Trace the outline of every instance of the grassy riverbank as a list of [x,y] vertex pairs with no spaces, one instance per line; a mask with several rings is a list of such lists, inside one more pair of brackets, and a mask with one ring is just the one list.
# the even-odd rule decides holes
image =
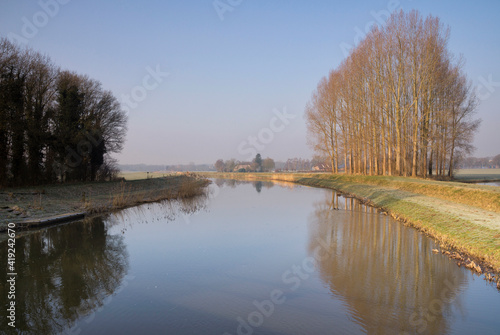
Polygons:
[[411,178],[378,176],[357,176],[322,174],[266,174],[226,173],[222,174],[206,173],[205,177],[253,180],[270,180],[292,182],[304,185],[334,189],[353,196],[364,202],[379,208],[408,225],[413,226],[439,241],[443,252],[456,259],[459,264],[473,269],[478,272],[492,272],[500,275],[500,188],[489,186],[427,180]]
[[66,213],[82,212],[88,214],[95,214],[133,206],[144,203],[172,199],[192,197],[203,193],[205,188],[208,184],[207,180],[191,175],[181,174],[151,179],[131,180],[95,183],[85,183],[50,185],[28,188],[0,189],[0,223],[13,222],[22,222],[28,220],[38,219]]

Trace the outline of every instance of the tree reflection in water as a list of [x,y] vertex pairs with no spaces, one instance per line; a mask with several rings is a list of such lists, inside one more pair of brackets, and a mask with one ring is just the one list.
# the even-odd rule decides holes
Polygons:
[[[81,222],[55,227],[30,234],[16,239],[16,329],[6,326],[7,318],[1,318],[0,329],[14,333],[45,334],[58,333],[72,326],[74,322],[102,306],[105,299],[111,295],[120,285],[128,269],[128,256],[123,235],[110,235],[102,216]],[[0,296],[1,306],[7,308],[6,279],[6,271],[0,271]],[[7,258],[5,244],[0,246],[0,258],[3,262]]]
[[[55,334],[71,328],[79,320],[97,310],[126,282],[125,277],[129,267],[129,259],[123,234],[110,232],[116,225],[122,232],[130,225],[140,223],[139,217],[145,222],[162,219],[173,220],[180,215],[192,215],[206,208],[210,195],[206,194],[198,197],[147,204],[127,209],[111,214],[29,233],[16,239],[16,330],[7,326],[8,319],[2,318],[0,322],[0,329],[10,331],[14,334],[18,333],[41,334]],[[0,304],[5,311],[9,303],[6,290],[6,271],[0,271]],[[8,249],[5,242],[0,244],[0,256],[1,262],[6,262]],[[2,268],[6,269],[7,265],[2,263]]]
[[465,272],[444,256],[432,254],[433,241],[417,231],[378,213],[376,209],[360,204],[356,199],[340,197],[333,191],[325,200],[315,204],[315,209],[309,219],[309,252],[312,256],[318,249],[326,256],[317,261],[317,268],[321,280],[327,284],[333,296],[343,301],[352,319],[370,334],[428,333],[437,334],[445,334],[449,332],[449,317],[452,306],[461,311],[460,293],[466,284]]
[[264,181],[250,181],[246,180],[224,179],[214,179],[214,184],[218,187],[228,186],[229,187],[234,188],[239,185],[248,184],[252,184],[255,189],[259,194],[264,186],[267,190],[273,187],[277,184],[276,182]]
[[255,181],[251,183],[255,188],[258,193],[260,193],[261,192],[263,187],[264,187],[267,189],[271,188],[276,184],[272,182],[262,181]]

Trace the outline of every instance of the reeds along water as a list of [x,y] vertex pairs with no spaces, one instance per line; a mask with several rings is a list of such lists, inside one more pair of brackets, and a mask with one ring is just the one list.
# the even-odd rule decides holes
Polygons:
[[449,327],[446,315],[453,306],[460,308],[459,294],[466,280],[464,272],[442,255],[434,255],[431,250],[434,244],[432,240],[417,231],[378,213],[376,209],[360,204],[356,199],[339,197],[334,192],[323,201],[315,204],[315,209],[309,219],[309,251],[312,256],[318,249],[329,256],[318,261],[317,266],[321,280],[327,285],[332,293],[348,305],[348,310],[354,320],[370,334],[398,334],[403,330],[407,330],[411,333],[422,331],[434,334],[446,334]]
[[[111,196],[110,204],[103,209],[120,209],[140,204],[165,200],[176,199],[182,199],[194,197],[202,195],[206,192],[206,187],[210,182],[207,180],[182,175],[175,177],[171,177],[167,179],[151,179],[146,181],[149,185],[142,183],[138,187],[133,184],[128,184],[122,181]],[[89,211],[94,212],[102,212],[101,208],[93,206]]]

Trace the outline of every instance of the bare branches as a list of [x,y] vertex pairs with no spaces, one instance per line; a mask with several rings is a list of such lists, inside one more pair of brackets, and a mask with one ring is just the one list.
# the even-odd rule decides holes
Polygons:
[[[320,154],[329,156],[334,166],[343,160],[344,170],[348,173],[426,176],[435,172],[440,175],[447,173],[451,176],[458,157],[471,150],[471,141],[480,121],[472,119],[478,102],[462,70],[462,60],[455,61],[447,48],[449,29],[444,27],[436,17],[430,16],[424,19],[416,10],[406,13],[401,11],[393,14],[384,27],[375,27],[330,76],[321,80],[306,109],[309,144]],[[336,172],[337,168],[333,167],[331,171]]]

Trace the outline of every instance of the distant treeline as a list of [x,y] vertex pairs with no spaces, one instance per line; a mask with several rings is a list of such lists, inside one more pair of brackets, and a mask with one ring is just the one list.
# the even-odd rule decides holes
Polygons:
[[90,181],[111,177],[116,169],[115,163],[108,154],[121,151],[126,131],[126,116],[117,100],[111,92],[103,89],[101,83],[86,76],[61,69],[54,64],[49,57],[33,50],[20,47],[5,38],[0,38],[0,186],[13,186],[72,181]]
[[472,157],[468,157],[462,160],[460,163],[459,167],[463,169],[472,168],[483,168],[481,169],[487,168],[485,169],[492,168],[490,169],[496,168],[496,169],[500,168],[500,154],[493,157],[484,157],[480,158]]
[[337,172],[340,166],[345,166],[347,173],[378,175],[428,176],[436,170],[438,175],[452,175],[458,159],[469,154],[473,148],[471,144],[480,121],[473,118],[477,102],[472,86],[463,71],[463,61],[455,58],[448,50],[449,29],[443,27],[438,18],[430,16],[424,19],[417,11],[406,13],[402,11],[391,15],[384,27],[375,26],[367,36],[337,68],[320,81],[306,109],[306,115],[310,144],[320,155],[329,157],[333,172]]
[[215,164],[215,168],[217,172],[267,172],[275,170],[275,163],[273,159],[268,157],[268,158],[263,159],[260,154],[257,154],[255,158],[251,162],[239,161],[234,159],[230,159],[226,161],[222,159],[217,160]]
[[247,172],[258,171],[264,172],[273,171],[279,172],[286,171],[322,171],[331,170],[329,159],[324,157],[315,156],[311,159],[296,158],[290,158],[285,161],[275,161],[271,158],[262,159],[261,164],[259,164],[257,159],[255,159],[251,162],[240,161],[233,158],[225,161],[220,158],[215,164],[215,170],[219,172],[232,172],[239,171],[243,169]]

